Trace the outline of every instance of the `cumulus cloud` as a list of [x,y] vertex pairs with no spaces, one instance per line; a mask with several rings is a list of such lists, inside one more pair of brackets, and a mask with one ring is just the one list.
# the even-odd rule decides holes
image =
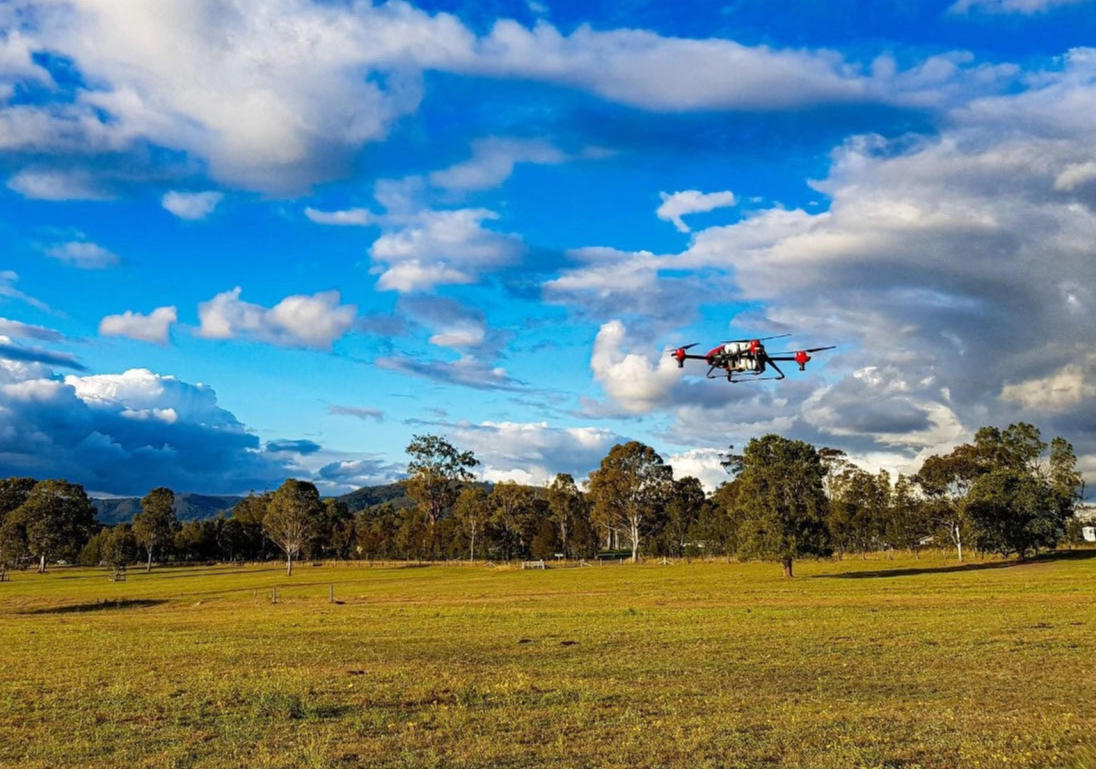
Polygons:
[[269,487],[287,476],[285,465],[260,452],[258,439],[229,412],[219,406],[214,391],[206,385],[189,383],[140,368],[121,373],[55,378],[41,368],[18,368],[0,362],[0,410],[5,416],[0,432],[0,474],[66,478],[99,492],[140,495],[155,485],[214,493],[237,493]]
[[341,459],[325,464],[316,472],[316,484],[329,493],[346,493],[361,487],[391,483],[398,480],[406,475],[406,465],[390,462],[379,456],[370,456],[363,458]]
[[715,490],[719,485],[730,480],[730,476],[721,464],[725,451],[709,448],[701,448],[673,454],[665,455],[665,462],[673,468],[674,478],[679,479],[690,476],[698,479],[706,490],[710,492]]
[[624,324],[615,320],[602,325],[595,339],[590,364],[594,377],[610,397],[627,412],[642,413],[650,411],[660,404],[681,378],[681,373],[676,362],[667,355],[662,355],[654,362],[646,354],[628,351],[629,344]]
[[[763,418],[818,444],[836,443],[863,456],[917,456],[926,450],[946,449],[982,424],[1006,424],[1021,416],[1048,429],[1066,430],[1083,455],[1096,451],[1096,426],[1076,417],[1067,425],[1062,416],[1096,411],[1087,373],[1094,296],[1092,231],[1096,231],[1096,194],[1084,180],[1096,146],[1096,128],[1079,116],[1096,110],[1096,53],[1073,50],[1060,71],[1040,73],[1023,92],[975,100],[948,113],[939,136],[889,140],[876,136],[855,136],[834,151],[829,175],[811,184],[830,198],[828,209],[818,213],[775,207],[754,212],[734,224],[699,231],[681,254],[620,253],[575,269],[545,287],[547,297],[560,297],[580,315],[618,291],[609,275],[636,276],[632,290],[661,291],[677,273],[700,273],[727,298],[751,306],[751,328],[796,330],[786,349],[834,342],[840,348],[810,365],[808,373],[757,391],[773,393],[740,414],[706,402],[690,408],[684,396],[709,397],[687,384],[675,387],[666,363],[627,345],[621,325],[603,325],[592,356],[592,370],[608,395],[634,413],[666,408],[675,420],[666,433],[702,446],[714,425]],[[682,293],[673,310],[687,318],[707,294]],[[744,391],[716,385],[718,397],[745,401]],[[651,307],[647,319],[665,322],[663,312]],[[685,423],[691,409],[705,416]]]
[[200,322],[199,335],[207,338],[224,339],[241,337],[281,345],[327,349],[353,327],[356,314],[356,305],[340,305],[339,291],[320,292],[313,295],[293,295],[285,298],[271,309],[240,300],[241,288],[237,287],[200,304],[198,310]]
[[46,251],[47,255],[58,260],[82,269],[101,269],[118,265],[119,257],[107,249],[95,243],[88,241],[69,241],[49,247]]
[[99,333],[104,336],[123,336],[138,340],[162,344],[166,344],[170,338],[170,328],[177,320],[177,310],[174,306],[158,307],[149,314],[145,315],[128,310],[119,315],[107,315],[99,323]]
[[[424,70],[549,82],[583,90],[623,104],[656,111],[789,109],[812,105],[859,102],[917,104],[945,102],[957,83],[991,93],[1015,73],[1009,69],[973,65],[960,54],[943,54],[902,72],[889,60],[867,69],[833,51],[746,46],[732,40],[675,38],[637,29],[596,30],[584,24],[566,35],[543,19],[531,28],[502,18],[480,37],[452,14],[423,12],[404,2],[335,4],[293,0],[163,0],[154,4],[61,0],[43,5],[17,0],[18,33],[8,36],[0,53],[0,95],[11,92],[16,82],[50,83],[48,74],[30,58],[31,51],[48,50],[71,60],[86,84],[47,103],[0,107],[0,136],[18,137],[17,151],[75,156],[83,150],[128,154],[136,160],[148,144],[172,148],[198,160],[220,182],[277,194],[294,193],[346,172],[357,151],[366,143],[383,139],[396,120],[418,108]],[[513,162],[555,162],[548,147],[494,147],[441,174],[437,183],[457,189],[478,189],[504,178]],[[16,178],[10,185],[26,194],[54,199],[97,195],[95,189],[40,176]],[[997,0],[1004,4],[1050,2],[1054,0]]]
[[1060,412],[1077,408],[1083,404],[1096,402],[1096,357],[1088,356],[1085,363],[1070,363],[1046,376],[1033,378],[1022,382],[1005,384],[1000,395],[1002,400],[1014,403],[1025,409],[1040,411]]
[[212,213],[223,198],[223,193],[216,191],[189,193],[174,191],[170,191],[164,194],[161,201],[163,208],[179,218],[187,220],[200,220]]
[[512,173],[517,163],[558,164],[567,160],[568,156],[560,150],[543,140],[527,140],[499,137],[490,137],[473,143],[473,157],[446,169],[433,172],[429,177],[431,183],[442,188],[461,191],[489,189],[502,184]]
[[545,301],[566,306],[597,322],[605,322],[623,317],[637,319],[660,332],[680,326],[692,319],[697,305],[696,297],[702,293],[711,293],[712,284],[704,285],[696,275],[679,273],[671,277],[661,273],[670,266],[666,259],[648,251],[628,252],[602,247],[590,247],[568,251],[567,256],[578,264],[541,285]]
[[482,463],[482,478],[491,481],[511,480],[538,485],[550,482],[557,472],[567,472],[579,480],[596,468],[612,446],[627,440],[605,428],[590,427],[556,428],[542,422],[488,422],[474,423],[461,423],[449,426],[450,437],[456,444],[471,448]]
[[680,232],[687,233],[690,229],[683,220],[683,216],[694,213],[706,212],[722,207],[727,207],[735,205],[736,199],[733,193],[728,191],[705,193],[695,190],[687,190],[671,193],[660,192],[662,202],[656,211],[656,216],[663,220],[672,222]]
[[518,236],[499,233],[484,227],[483,222],[499,219],[498,213],[485,209],[458,209],[454,210],[426,210],[400,217],[394,228],[387,231],[374,242],[370,250],[378,277],[377,287],[382,290],[394,290],[404,293],[429,290],[442,284],[466,284],[475,282],[481,272],[512,264],[523,251],[523,246]]

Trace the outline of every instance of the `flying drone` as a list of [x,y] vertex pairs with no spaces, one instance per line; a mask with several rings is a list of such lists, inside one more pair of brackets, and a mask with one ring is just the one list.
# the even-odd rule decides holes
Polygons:
[[[826,350],[834,349],[834,345],[770,354],[762,342],[790,336],[790,333],[761,338],[724,341],[703,355],[690,354],[686,352],[699,343],[694,343],[671,349],[670,354],[678,363],[679,368],[683,368],[686,360],[692,359],[703,360],[708,364],[707,378],[712,379],[725,377],[730,382],[772,380],[784,379],[785,375],[778,365],[778,361],[796,362],[801,372],[812,358],[811,354]],[[769,366],[776,372],[776,376],[763,376]]]

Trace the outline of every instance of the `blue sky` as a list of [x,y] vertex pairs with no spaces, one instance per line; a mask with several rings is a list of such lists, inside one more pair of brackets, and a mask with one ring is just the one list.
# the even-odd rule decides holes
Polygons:
[[[154,4],[108,0],[15,0],[0,9],[0,475],[65,476],[99,493],[139,494],[155,485],[225,494],[272,487],[288,476],[308,477],[330,494],[399,477],[412,434],[437,431],[481,457],[483,478],[543,482],[561,470],[582,477],[621,439],[641,439],[711,487],[720,481],[719,450],[772,430],[844,450],[866,467],[913,471],[924,457],[968,439],[978,426],[1025,419],[1073,441],[1088,478],[1096,477],[1096,357],[1090,339],[1096,288],[1096,8],[1090,0],[961,0],[951,3],[760,2],[700,3],[365,3],[295,0],[168,0]],[[664,351],[670,345],[790,332],[789,346],[839,345],[784,382],[732,386],[679,371]]]

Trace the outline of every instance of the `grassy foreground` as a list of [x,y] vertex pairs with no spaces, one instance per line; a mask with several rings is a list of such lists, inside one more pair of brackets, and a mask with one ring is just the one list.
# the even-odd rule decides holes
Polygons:
[[[985,563],[958,570],[935,555],[919,559],[797,563],[795,580],[782,580],[779,565],[706,563],[578,568],[528,571],[483,567],[302,566],[288,580],[277,567],[164,568],[111,584],[101,570],[58,569],[44,576],[21,572],[0,585],[0,765],[24,767],[542,767],[1006,767],[1096,767],[1096,550],[1027,564]],[[271,606],[270,589],[277,584],[279,603]]]

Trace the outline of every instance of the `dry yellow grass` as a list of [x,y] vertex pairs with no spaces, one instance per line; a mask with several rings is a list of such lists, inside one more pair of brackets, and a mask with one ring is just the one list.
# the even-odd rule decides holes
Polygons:
[[[112,584],[101,570],[58,569],[44,576],[20,572],[0,586],[0,765],[26,767],[470,767],[611,766],[754,767],[1096,767],[1096,556],[1095,550],[1021,565],[977,564],[958,570],[938,558],[799,563],[795,581],[782,580],[775,564],[653,564],[525,571],[484,567],[308,566],[287,579],[279,567],[162,568]],[[329,583],[339,604],[328,603]]]

